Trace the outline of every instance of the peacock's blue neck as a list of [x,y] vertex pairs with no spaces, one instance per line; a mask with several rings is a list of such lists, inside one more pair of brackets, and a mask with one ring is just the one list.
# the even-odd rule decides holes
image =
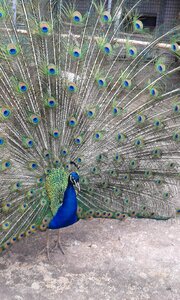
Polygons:
[[53,218],[50,223],[49,226],[50,229],[57,229],[71,225],[78,221],[77,214],[77,201],[76,192],[74,187],[72,183],[69,180],[68,185],[64,194],[63,200],[63,204],[62,204]]
[[77,201],[75,189],[71,181],[69,181],[68,184],[67,188],[64,194],[63,203],[63,205],[67,205],[72,204],[70,205],[77,204]]

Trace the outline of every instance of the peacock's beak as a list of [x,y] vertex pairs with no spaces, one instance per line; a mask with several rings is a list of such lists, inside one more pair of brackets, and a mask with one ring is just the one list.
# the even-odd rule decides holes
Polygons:
[[80,186],[79,182],[75,182],[75,185],[79,192],[80,192]]

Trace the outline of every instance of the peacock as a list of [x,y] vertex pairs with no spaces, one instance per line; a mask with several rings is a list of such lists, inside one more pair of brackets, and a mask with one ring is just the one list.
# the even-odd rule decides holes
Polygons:
[[[163,26],[153,31],[144,26],[143,18],[137,11],[142,0],[135,0],[130,8],[126,0],[117,1],[113,7],[107,7],[106,1],[90,1],[86,13],[79,11],[75,3],[59,0],[19,0],[13,8],[9,0],[0,0],[0,183],[1,187],[0,206],[0,252],[3,253],[18,241],[33,235],[37,231],[50,231],[72,225],[81,219],[110,218],[122,221],[128,217],[145,218],[164,220],[175,217],[177,206],[176,200],[178,195],[180,150],[180,107],[178,79],[180,68],[178,61],[180,55],[179,36],[180,26],[175,23],[166,32]],[[63,253],[58,237],[58,245]]]

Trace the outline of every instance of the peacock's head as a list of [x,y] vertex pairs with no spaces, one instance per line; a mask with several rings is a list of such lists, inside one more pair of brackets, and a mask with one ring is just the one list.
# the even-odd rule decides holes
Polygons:
[[74,186],[75,184],[75,188],[76,186],[78,190],[80,193],[80,189],[79,178],[80,178],[78,174],[79,173],[73,172],[71,172],[69,176],[69,180]]

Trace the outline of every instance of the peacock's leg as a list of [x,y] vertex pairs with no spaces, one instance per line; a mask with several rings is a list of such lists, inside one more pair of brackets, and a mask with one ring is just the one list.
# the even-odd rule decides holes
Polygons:
[[46,247],[44,248],[43,249],[40,253],[41,254],[44,252],[46,252],[48,260],[50,261],[50,254],[49,239],[49,230],[47,230],[46,233]]
[[62,247],[60,237],[60,230],[58,230],[58,236],[55,247],[53,248],[55,249],[59,248],[62,254],[64,255],[65,254]]

